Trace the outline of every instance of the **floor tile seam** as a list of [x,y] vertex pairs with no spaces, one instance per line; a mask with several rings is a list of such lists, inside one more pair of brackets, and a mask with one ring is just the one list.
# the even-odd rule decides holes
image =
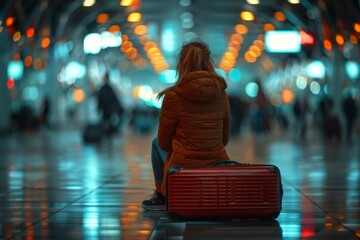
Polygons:
[[339,224],[347,230],[353,234],[354,234],[355,237],[360,239],[360,237],[357,236],[356,232],[351,229],[348,227],[332,214],[328,211],[322,207],[314,201],[313,201],[311,197],[306,194],[298,188],[295,187],[291,182],[286,180],[287,179],[282,179],[283,183],[284,182],[291,187],[296,191],[298,192],[304,197],[311,202],[321,210],[330,216],[333,220]]
[[109,180],[105,181],[101,184],[95,188],[86,193],[74,200],[69,203],[63,207],[53,212],[46,217],[39,220],[26,227],[15,233],[6,240],[9,240],[14,238],[17,236],[27,230],[44,221],[51,218],[52,217],[58,213],[69,207],[75,203],[89,195],[98,190],[104,187],[105,185],[110,183],[113,182],[112,177],[109,177]]

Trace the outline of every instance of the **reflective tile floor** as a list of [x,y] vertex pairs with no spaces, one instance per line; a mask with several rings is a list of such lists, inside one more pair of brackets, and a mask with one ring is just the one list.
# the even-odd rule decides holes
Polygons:
[[16,134],[0,137],[0,239],[67,239],[196,239],[360,239],[360,142],[357,136],[351,144],[343,142],[325,142],[314,136],[303,142],[297,141],[285,134],[274,134],[257,140],[250,134],[246,134],[230,141],[227,149],[231,158],[240,162],[276,164],[281,170],[284,190],[283,209],[279,217],[273,221],[230,220],[226,221],[171,221],[164,212],[144,212],[141,207],[141,201],[149,197],[153,188],[153,179],[150,162],[150,144],[152,136],[140,136],[125,132],[110,141],[106,140],[99,144],[83,144],[80,132],[75,130],[49,131],[44,130],[36,133]]

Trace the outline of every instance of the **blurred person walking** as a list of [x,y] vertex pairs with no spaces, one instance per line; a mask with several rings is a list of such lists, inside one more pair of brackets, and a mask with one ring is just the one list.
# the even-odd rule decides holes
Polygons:
[[237,137],[241,131],[243,120],[244,122],[245,115],[247,110],[244,101],[241,100],[240,97],[234,94],[232,95],[228,94],[229,104],[230,104],[231,118],[231,137]]
[[152,141],[151,160],[152,164],[156,190],[150,199],[142,202],[142,207],[146,210],[166,210],[165,203],[167,170],[173,166],[179,166],[207,164],[220,160],[230,160],[224,146],[229,142],[230,134],[230,109],[228,97],[225,91],[227,85],[224,79],[216,74],[213,63],[210,57],[210,52],[207,45],[200,41],[184,44],[178,56],[177,69],[178,80],[175,84],[159,93],[158,98],[164,97],[160,112],[158,133],[156,138]]
[[42,125],[47,127],[50,128],[50,123],[49,119],[50,111],[50,100],[49,96],[47,96],[43,99],[42,106],[42,107],[40,115],[40,122]]
[[259,79],[255,81],[258,86],[258,93],[256,97],[255,104],[252,114],[251,119],[251,125],[252,129],[257,137],[261,137],[269,133],[271,129],[270,105],[266,97],[261,83]]
[[299,96],[297,96],[294,103],[293,107],[293,111],[295,116],[295,138],[299,138],[303,141],[306,137],[306,133],[307,127],[306,119],[308,110],[308,103],[306,98],[302,96],[302,100]]
[[121,122],[124,109],[123,108],[118,97],[113,89],[110,84],[109,76],[107,72],[104,77],[104,83],[97,93],[98,103],[98,109],[102,116],[102,127],[106,130],[107,135],[111,135],[116,132]]
[[324,97],[320,102],[320,109],[322,116],[322,123],[321,121],[322,127],[324,140],[329,141],[340,141],[341,139],[342,131],[340,122],[339,118],[336,113],[334,108],[334,104],[333,100],[329,97],[328,96],[324,96]]
[[357,114],[357,108],[355,100],[351,95],[352,94],[348,94],[343,101],[342,106],[342,107],[346,122],[346,135],[347,141],[351,141],[352,133],[352,131],[354,127],[354,123],[356,122]]

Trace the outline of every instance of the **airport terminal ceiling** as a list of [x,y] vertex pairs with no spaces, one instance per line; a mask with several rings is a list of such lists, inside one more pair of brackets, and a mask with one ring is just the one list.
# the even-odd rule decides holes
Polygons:
[[[207,0],[43,0],[2,0],[0,7],[2,33],[7,32],[7,41],[11,46],[8,54],[10,58],[22,59],[26,66],[26,57],[43,57],[37,67],[41,70],[51,65],[50,61],[57,57],[56,66],[73,60],[82,63],[89,61],[89,56],[93,59],[100,60],[116,62],[120,72],[124,74],[131,69],[129,76],[135,79],[143,76],[139,72],[158,74],[175,67],[177,51],[184,41],[200,38],[209,44],[215,64],[229,76],[232,69],[239,68],[244,76],[255,78],[266,76],[289,63],[289,58],[298,62],[328,58],[335,58],[333,52],[338,51],[348,60],[359,61],[360,15],[360,1],[355,0]],[[302,32],[301,41],[305,41],[300,52],[287,52],[273,53],[264,50],[264,33],[273,30],[285,30]],[[118,50],[106,49],[97,54],[84,54],[83,50],[84,38],[90,33],[100,33],[105,31],[112,32],[121,31],[122,43]],[[58,43],[71,43],[71,48],[66,57],[56,56]],[[159,47],[154,53],[163,60],[157,64],[148,51],[152,43]],[[131,64],[122,64],[124,59]],[[35,60],[30,67],[34,68]]]

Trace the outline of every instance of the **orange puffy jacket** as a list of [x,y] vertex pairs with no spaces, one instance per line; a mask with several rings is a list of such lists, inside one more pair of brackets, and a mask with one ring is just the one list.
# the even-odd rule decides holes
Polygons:
[[230,109],[227,95],[225,91],[227,84],[223,78],[214,73],[205,71],[197,71],[186,74],[180,81],[178,85],[175,85],[171,91],[167,92],[163,100],[159,121],[158,138],[159,146],[164,150],[169,152],[164,169],[164,176],[162,186],[162,193],[166,197],[166,179],[168,169],[173,166],[180,166],[206,164],[219,160],[229,160],[225,147],[229,140],[230,134]]

